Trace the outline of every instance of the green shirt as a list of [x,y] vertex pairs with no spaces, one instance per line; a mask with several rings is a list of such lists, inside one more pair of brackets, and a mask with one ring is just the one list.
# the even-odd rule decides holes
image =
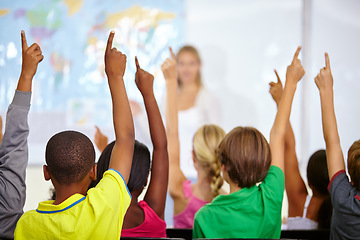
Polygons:
[[214,199],[211,203],[207,204],[199,210],[195,216],[193,234],[193,238],[280,238],[281,230],[281,212],[285,181],[283,172],[279,167],[271,166],[266,177],[262,183],[249,188],[245,188],[228,195],[220,195]]

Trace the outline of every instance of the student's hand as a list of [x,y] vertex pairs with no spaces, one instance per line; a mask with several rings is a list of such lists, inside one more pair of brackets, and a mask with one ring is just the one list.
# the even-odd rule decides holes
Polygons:
[[39,45],[37,43],[33,43],[30,47],[28,47],[26,38],[25,33],[24,31],[21,31],[22,52],[22,68],[21,75],[26,78],[31,79],[32,79],[35,74],[37,69],[38,63],[42,61],[44,57],[41,50]]
[[114,47],[112,48],[113,39],[116,32],[112,31],[111,31],[107,42],[107,46],[105,52],[105,71],[108,77],[118,77],[122,78],[124,76],[126,65],[126,55],[119,51]]
[[32,82],[32,80],[37,70],[38,63],[42,61],[44,57],[43,58],[42,52],[38,44],[37,43],[33,43],[30,47],[28,47],[27,42],[24,31],[21,31],[22,54],[22,68],[20,77],[18,82],[17,89],[18,91],[27,92],[31,92]]
[[287,68],[286,77],[286,83],[292,83],[296,84],[302,78],[305,73],[305,70],[304,70],[300,60],[298,58],[301,48],[301,46],[299,46],[296,51],[292,62]]
[[135,81],[137,87],[143,96],[144,97],[153,95],[153,88],[154,76],[141,68],[138,61],[137,57],[135,57],[135,61],[137,72],[136,70]]
[[283,91],[283,86],[280,78],[276,70],[274,70],[275,73],[277,78],[277,82],[276,83],[274,82],[269,83],[270,87],[270,89],[269,91],[272,97],[276,103],[278,105],[279,105]]
[[96,130],[95,136],[94,138],[95,144],[101,153],[105,149],[108,144],[108,140],[107,136],[104,135],[97,126],[95,126]]
[[315,82],[320,92],[328,90],[332,90],[333,86],[333,79],[330,67],[330,62],[329,58],[328,53],[325,53],[325,67],[321,69],[319,74],[315,77]]
[[167,58],[161,66],[161,69],[163,73],[164,77],[166,81],[177,81],[178,77],[178,75],[176,65],[176,58],[174,53],[173,52],[171,47],[169,47],[171,58]]

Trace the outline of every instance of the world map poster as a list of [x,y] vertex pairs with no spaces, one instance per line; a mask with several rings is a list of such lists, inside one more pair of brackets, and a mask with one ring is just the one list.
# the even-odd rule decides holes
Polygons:
[[45,59],[40,63],[33,84],[32,107],[31,111],[36,113],[51,112],[65,116],[66,126],[111,126],[111,100],[104,69],[104,51],[108,35],[111,29],[115,31],[114,46],[127,55],[127,66],[124,78],[128,93],[130,99],[141,101],[141,97],[134,83],[135,68],[134,57],[138,56],[141,67],[153,74],[155,78],[154,89],[157,97],[161,98],[164,93],[164,81],[160,68],[161,64],[169,55],[168,47],[171,46],[176,50],[184,43],[184,2],[180,0],[145,0],[131,1],[109,0],[23,0],[19,1],[3,0],[0,4],[0,113],[4,113],[12,99],[21,68],[21,54],[20,31],[24,29],[29,45],[36,42],[40,45]]

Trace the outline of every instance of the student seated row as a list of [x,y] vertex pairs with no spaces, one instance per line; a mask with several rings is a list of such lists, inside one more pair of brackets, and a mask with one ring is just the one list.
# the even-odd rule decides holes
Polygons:
[[[24,239],[59,238],[82,239],[92,238],[103,239],[119,239],[123,220],[131,199],[126,184],[129,177],[135,145],[132,118],[122,77],[125,70],[126,56],[112,47],[113,31],[109,37],[105,57],[105,68],[108,79],[113,102],[114,125],[116,138],[111,154],[109,165],[105,167],[103,177],[95,187],[87,191],[89,183],[96,178],[96,172],[94,148],[87,137],[77,132],[68,131],[57,134],[49,140],[46,151],[47,166],[44,167],[45,178],[53,182],[56,192],[56,200],[40,203],[37,211],[26,212],[20,219],[15,230],[15,238]],[[292,62],[287,71],[286,82],[270,137],[270,146],[260,132],[253,128],[245,127],[234,128],[221,142],[217,152],[221,163],[224,178],[230,185],[231,194],[216,197],[211,203],[204,206],[196,215],[194,225],[194,237],[248,237],[278,238],[280,233],[282,196],[284,188],[283,164],[288,121],[296,85],[303,75],[304,71],[298,58],[300,47],[296,52]],[[329,185],[331,198],[334,206],[334,217],[331,224],[331,238],[336,239],[346,238],[356,239],[359,228],[360,210],[359,198],[360,141],[355,142],[349,151],[348,168],[352,182],[350,183],[344,171],[345,167],[337,131],[333,102],[332,78],[328,56],[326,54],[326,66],[315,79],[320,92],[329,176],[332,180]],[[19,81],[18,90],[31,91],[31,78],[35,74],[37,64],[42,58],[40,47],[32,47],[35,53],[30,55],[32,76],[25,81]],[[175,90],[175,78],[165,76],[168,86]],[[25,126],[28,107],[24,100],[24,119]],[[16,93],[12,106],[15,110],[19,98]],[[156,214],[161,216],[161,208],[152,207]],[[131,227],[141,222],[129,215],[133,223]],[[163,135],[163,123],[157,124],[159,131]],[[168,120],[177,123],[173,114],[168,116]],[[157,104],[152,104],[153,113],[158,111]],[[174,102],[172,95],[168,94],[168,103]],[[134,209],[141,209],[134,198]],[[22,138],[26,141],[27,133],[26,126]],[[138,72],[150,76],[141,70],[137,63]],[[1,148],[6,142],[7,130]],[[154,120],[149,115],[149,125]],[[22,124],[18,124],[15,128],[21,129]],[[26,42],[23,35],[23,50]],[[107,167],[115,169],[106,171]],[[138,75],[137,80],[141,81]]]

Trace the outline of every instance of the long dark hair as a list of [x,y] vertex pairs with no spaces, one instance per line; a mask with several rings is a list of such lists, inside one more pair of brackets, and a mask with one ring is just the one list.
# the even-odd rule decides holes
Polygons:
[[308,182],[310,186],[313,190],[326,197],[320,208],[318,212],[318,225],[319,229],[329,229],[330,227],[332,212],[332,205],[330,195],[327,189],[329,183],[329,179],[327,163],[326,152],[325,150],[317,150],[310,158],[307,167],[307,176]]
[[[141,190],[146,184],[150,169],[150,153],[147,147],[142,143],[138,141],[135,141],[133,158],[129,180],[127,184],[129,191],[131,192],[135,190]],[[96,186],[102,178],[104,173],[109,169],[110,158],[111,156],[112,150],[115,144],[115,141],[113,141],[105,148],[101,155],[97,164],[97,179],[90,184],[89,188]]]

